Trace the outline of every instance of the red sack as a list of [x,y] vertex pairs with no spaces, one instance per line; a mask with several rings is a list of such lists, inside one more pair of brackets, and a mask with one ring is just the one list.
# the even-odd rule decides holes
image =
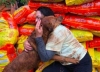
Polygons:
[[10,61],[11,62],[17,55],[16,50],[13,44],[6,44],[6,45],[0,48],[0,50],[2,50],[7,51],[7,55]]
[[28,15],[26,21],[27,22],[30,24],[35,24],[35,11],[34,11]]
[[34,10],[35,8],[35,11],[38,7],[43,6],[50,7],[54,12],[55,13],[67,13],[68,11],[67,6],[63,3],[47,3],[35,2],[30,2],[29,0],[28,6],[29,4],[30,8]]
[[68,12],[75,14],[87,16],[91,16],[100,15],[100,0],[95,0],[95,1],[88,3],[76,6],[72,6],[68,7]]
[[28,4],[31,9],[36,10],[38,7],[43,6],[49,7],[50,4],[46,3],[34,2],[29,1]]
[[18,24],[24,24],[28,15],[32,12],[32,11],[28,5],[24,6],[23,6],[16,10],[13,15],[14,19],[14,21]]
[[55,13],[60,13],[64,14],[68,12],[67,6],[63,3],[53,3],[49,5],[51,6],[50,7],[54,12]]
[[63,0],[29,0],[32,2],[61,2],[65,0]]
[[86,42],[89,48],[100,48],[100,37],[96,37],[96,36],[92,39],[94,40],[88,41]]
[[4,50],[7,51],[7,54],[12,54],[16,52],[15,48],[13,44],[6,44],[5,46],[1,47],[0,46],[0,50]]
[[17,42],[18,34],[19,36],[17,24],[14,22],[12,15],[6,12],[2,12],[2,17],[0,19],[1,20],[0,23],[0,47],[5,46],[7,44],[15,44]]
[[91,18],[85,17],[74,15],[66,15],[63,21],[63,25],[64,24],[77,29],[87,30],[91,30],[100,31],[100,20],[95,19]]
[[9,54],[7,55],[10,61],[10,62],[14,60],[17,56],[17,54],[15,53],[11,54]]
[[12,29],[17,29],[18,27],[13,18],[11,14],[10,16],[10,14],[6,12],[2,12],[2,16],[6,21],[7,19],[8,25],[9,23],[9,28]]
[[100,48],[96,48],[96,50],[100,52]]
[[34,25],[25,24],[25,25],[19,27],[19,34],[22,35],[28,35],[28,36],[34,31],[35,27]]

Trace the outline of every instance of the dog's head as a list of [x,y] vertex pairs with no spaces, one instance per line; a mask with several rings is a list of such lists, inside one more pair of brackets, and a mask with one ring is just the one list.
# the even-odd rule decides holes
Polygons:
[[48,16],[44,17],[41,21],[41,23],[43,26],[45,28],[49,31],[53,31],[54,27],[55,28],[62,23],[63,17],[61,16],[57,17],[53,16]]
[[[43,26],[43,36],[42,36],[45,43],[47,42],[47,37],[48,39],[49,35],[54,29],[55,28],[59,25],[60,25],[63,19],[60,15],[60,17],[49,16],[44,17],[41,21],[41,25]],[[36,31],[32,32],[28,39],[30,42],[31,43],[32,42],[33,43],[34,42],[35,44],[34,40],[35,36],[35,32]],[[31,44],[33,48],[35,48],[37,47],[33,44]]]

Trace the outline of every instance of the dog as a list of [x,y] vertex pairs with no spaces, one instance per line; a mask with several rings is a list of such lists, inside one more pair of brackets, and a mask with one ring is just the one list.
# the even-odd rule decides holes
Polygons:
[[[34,50],[32,50],[28,52],[23,51],[22,53],[21,53],[11,62],[4,68],[3,72],[27,72],[32,69],[35,68],[35,69],[39,67],[38,66],[41,61],[37,51],[37,48],[35,40],[34,41],[35,35],[35,31],[33,32],[32,33],[28,38],[28,40],[33,49]],[[51,16],[47,16],[45,17],[41,20],[41,24],[43,27],[43,37],[42,35],[45,45],[47,41],[50,33],[60,24],[61,24],[61,23],[63,19],[60,15],[60,17]]]

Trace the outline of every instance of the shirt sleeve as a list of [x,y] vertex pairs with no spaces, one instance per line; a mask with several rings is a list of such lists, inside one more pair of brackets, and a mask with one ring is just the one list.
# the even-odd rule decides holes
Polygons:
[[50,60],[55,54],[55,52],[54,51],[46,50],[44,42],[42,38],[43,37],[37,37],[39,38],[35,38],[35,39],[37,46],[38,53],[40,57],[41,60],[45,62],[46,61]]
[[65,35],[67,35],[66,30],[65,28],[60,27],[56,29],[55,30],[52,34],[51,32],[51,36],[50,34],[49,38],[46,45],[46,49],[49,50],[53,51],[60,52],[64,42],[67,36]]

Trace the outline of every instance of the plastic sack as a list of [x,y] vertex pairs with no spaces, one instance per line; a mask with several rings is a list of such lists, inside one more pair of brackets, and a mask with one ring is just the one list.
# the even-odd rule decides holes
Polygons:
[[0,50],[4,50],[7,51],[7,54],[12,54],[16,52],[15,48],[13,44],[7,44],[4,46],[0,47]]
[[65,0],[65,2],[67,6],[78,5],[90,2],[95,1],[93,0]]
[[0,19],[0,29],[3,28],[9,28],[9,25],[7,21],[2,17]]
[[73,34],[79,42],[81,42],[93,40],[93,34],[91,32],[83,30],[74,29],[70,29]]
[[99,52],[95,50],[94,52],[95,56],[95,62],[99,65],[97,65],[99,68],[100,64],[100,52]]
[[31,0],[29,1],[38,2],[61,2],[65,0]]
[[92,60],[92,63],[94,63],[95,59],[94,48],[88,48],[88,52]]
[[0,47],[1,47],[7,44],[15,44],[17,41],[18,34],[18,30],[6,28],[7,29],[0,29]]
[[5,12],[2,13],[2,18],[0,18],[0,25],[1,23],[0,28],[0,47],[1,47],[7,44],[15,44],[17,42],[17,38],[19,34],[17,28],[17,26],[12,17],[9,13]]
[[[92,31],[94,30],[90,31],[94,34],[93,35],[100,37],[100,31]],[[95,19],[100,20],[100,16],[92,16],[94,17],[89,17]]]
[[0,61],[0,66],[5,66],[10,62],[8,57],[7,56],[7,51],[1,50],[0,51],[0,56],[1,54],[0,59],[1,63]]
[[50,8],[55,12],[53,13],[59,13],[64,14],[68,12],[67,5],[66,7],[64,3],[52,3],[54,4],[50,4]]
[[87,41],[87,43],[88,47],[93,48],[91,47],[96,48],[100,48],[100,37],[98,37],[94,36],[93,40],[89,41]]
[[[82,4],[84,5],[72,6],[68,7],[68,12],[69,12],[73,14],[81,15],[86,16],[93,16],[100,15],[100,3],[99,5],[100,1],[100,0],[96,0],[90,3]],[[76,0],[74,1],[78,2]],[[71,0],[69,0],[69,1],[70,1]],[[80,1],[81,1],[82,0],[80,0]]]
[[28,35],[28,36],[34,31],[35,27],[34,25],[30,24],[26,24],[19,27],[19,34],[22,35]]
[[36,11],[34,11],[28,15],[26,21],[27,22],[30,24],[35,24],[35,15]]
[[80,16],[76,15],[73,15],[69,14],[71,15],[66,15],[62,23],[69,26],[73,28],[84,30],[91,30],[100,31],[100,20],[87,17]]
[[23,44],[28,37],[29,36],[21,35],[18,39],[17,46],[18,44],[17,48],[17,52],[20,53],[24,50],[24,48]]
[[23,6],[19,8],[16,10],[15,11],[13,14],[14,20],[17,24],[21,24],[25,23],[27,17],[32,11],[28,5],[24,5],[26,6]]
[[6,44],[6,45],[0,48],[0,72],[2,72],[2,71],[7,64],[11,62],[14,58],[16,58],[17,55],[16,52],[14,45],[10,44]]
[[[1,63],[0,61],[0,66],[4,66],[8,64],[10,62],[17,56],[16,51],[14,45],[10,44],[6,44],[6,45],[0,48],[0,55],[1,55],[0,59]],[[4,60],[4,61],[3,62],[3,60]],[[5,60],[6,60],[6,61],[5,62]]]
[[55,13],[62,13],[63,14],[68,12],[68,10],[67,6],[63,3],[48,3],[36,2],[31,2],[29,1],[28,5],[29,5],[31,9],[36,10],[38,7],[43,6],[50,7],[54,12]]
[[5,23],[8,23],[5,25],[8,25],[10,29],[18,29],[18,27],[13,18],[11,14],[7,12],[2,12],[2,16],[5,20],[4,19]]

